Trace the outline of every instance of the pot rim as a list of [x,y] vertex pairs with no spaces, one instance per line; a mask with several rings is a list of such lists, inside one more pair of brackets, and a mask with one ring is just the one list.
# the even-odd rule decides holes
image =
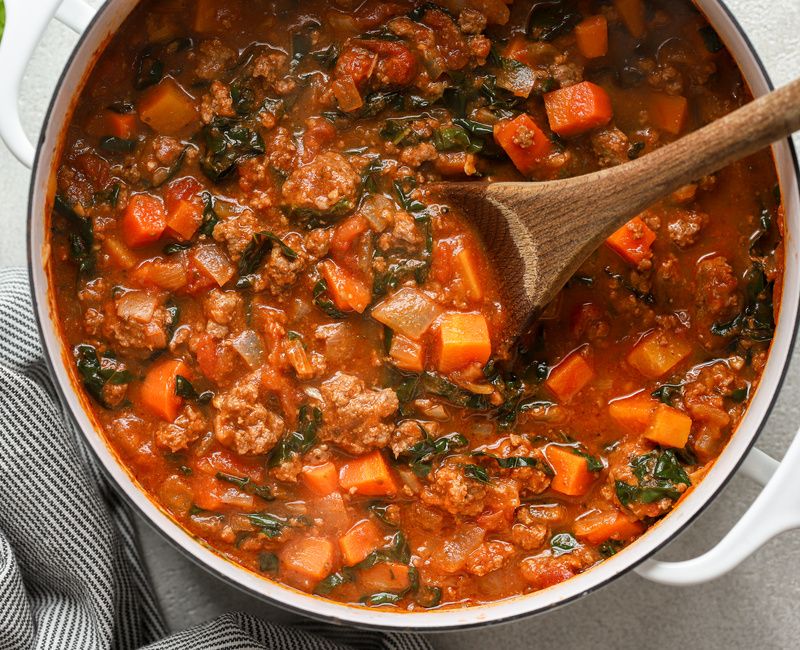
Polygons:
[[[541,591],[465,608],[411,612],[396,612],[341,603],[300,591],[249,570],[227,559],[182,527],[153,500],[119,460],[103,434],[96,430],[86,432],[59,377],[54,357],[64,358],[50,351],[42,311],[51,308],[46,285],[42,305],[38,299],[34,263],[43,261],[35,249],[34,225],[35,221],[34,209],[41,162],[53,162],[52,152],[44,152],[47,130],[65,82],[86,42],[93,38],[95,28],[116,0],[105,0],[77,41],[62,69],[51,96],[37,143],[29,190],[27,218],[27,238],[28,272],[32,303],[44,356],[57,395],[89,451],[114,489],[142,520],[191,561],[219,579],[260,600],[290,612],[328,623],[389,632],[415,631],[428,633],[461,630],[512,622],[554,610],[598,590],[637,567],[670,543],[704,512],[726,486],[745,459],[765,427],[784,382],[797,338],[800,319],[800,303],[795,306],[793,326],[772,395],[749,440],[726,474],[717,478],[718,483],[690,515],[684,517],[662,541],[653,544],[632,560],[630,551],[640,541],[647,542],[662,522],[675,520],[665,517],[623,551],[561,584]],[[509,614],[492,614],[492,610],[516,602],[535,601],[535,596],[578,581],[581,577],[595,575],[598,566],[613,567],[607,576],[594,582],[587,587],[539,606],[534,606]],[[759,55],[746,32],[724,0],[690,0],[704,14],[711,25],[715,26],[700,4],[717,4],[741,38],[767,89],[774,90],[774,85]],[[774,145],[786,144],[791,164],[791,174],[786,177],[787,189],[793,184],[800,190],[800,166],[793,141],[791,137]],[[255,576],[259,584],[277,588],[277,593],[271,594],[245,583],[246,575]],[[454,623],[430,624],[432,618],[456,618],[460,614],[474,615]],[[100,446],[113,453],[113,463],[107,463],[93,443],[92,433]],[[145,498],[154,512],[148,513],[128,490]],[[299,594],[302,605],[280,600],[290,594]],[[314,606],[323,604],[341,614],[328,614],[315,610]],[[229,572],[211,564],[214,558],[222,562]],[[778,318],[785,312],[785,290]],[[741,422],[731,437],[732,442],[743,427]],[[734,58],[741,72],[744,62]],[[63,352],[64,345],[59,332],[58,341]],[[685,512],[685,503],[674,510]],[[783,240],[787,249],[788,231]],[[155,522],[160,515],[164,525]],[[52,170],[46,170],[48,178]]]

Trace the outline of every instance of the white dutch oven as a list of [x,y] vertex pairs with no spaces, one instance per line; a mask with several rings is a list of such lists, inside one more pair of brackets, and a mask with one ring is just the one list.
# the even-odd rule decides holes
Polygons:
[[[72,385],[48,293],[46,211],[62,133],[71,116],[72,107],[97,54],[136,4],[136,0],[110,0],[97,12],[79,0],[6,0],[7,24],[0,51],[0,135],[21,163],[33,168],[28,215],[28,247],[31,282],[41,336],[54,379],[64,401],[93,452],[120,493],[179,549],[221,578],[254,595],[279,606],[323,620],[387,629],[445,630],[514,619],[560,606],[605,584],[633,567],[644,578],[667,584],[686,585],[712,580],[730,570],[773,536],[800,525],[800,435],[795,439],[781,464],[752,447],[771,409],[791,354],[800,303],[800,219],[799,174],[791,140],[776,144],[773,149],[786,213],[786,263],[782,304],[770,356],[759,386],[735,434],[706,477],[675,510],[629,547],[597,566],[565,582],[539,592],[487,605],[461,609],[407,613],[339,604],[309,595],[267,580],[220,557],[180,527],[148,498],[118,461],[85,410]],[[694,560],[672,563],[646,560],[687,526],[717,494],[740,466],[743,473],[766,486],[751,508],[716,547]],[[35,148],[25,136],[18,115],[18,92],[25,66],[44,29],[53,16],[82,35],[63,72],[51,102],[39,140]],[[770,91],[770,82],[753,48],[730,12],[720,0],[698,0],[698,4],[738,62],[755,97]]]

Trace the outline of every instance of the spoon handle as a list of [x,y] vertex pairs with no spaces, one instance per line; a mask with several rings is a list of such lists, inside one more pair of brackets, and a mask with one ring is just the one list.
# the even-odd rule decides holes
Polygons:
[[[800,78],[743,106],[735,111],[681,138],[668,146],[656,150],[628,164],[598,172],[599,195],[614,196],[628,205],[627,214],[635,214],[683,185],[720,169],[730,163],[752,154],[800,129]],[[617,225],[625,221],[624,215],[620,215]]]

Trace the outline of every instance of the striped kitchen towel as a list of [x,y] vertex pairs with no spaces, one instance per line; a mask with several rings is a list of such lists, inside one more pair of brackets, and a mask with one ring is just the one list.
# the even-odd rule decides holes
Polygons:
[[210,622],[167,637],[164,621],[138,551],[130,514],[93,465],[57,399],[45,364],[32,309],[26,272],[18,269],[0,269],[0,650],[57,649],[93,650],[146,648],[164,650],[203,649],[345,650],[349,649],[430,650],[428,642],[415,634],[386,634],[318,624],[290,627],[264,622],[242,613],[231,613]]

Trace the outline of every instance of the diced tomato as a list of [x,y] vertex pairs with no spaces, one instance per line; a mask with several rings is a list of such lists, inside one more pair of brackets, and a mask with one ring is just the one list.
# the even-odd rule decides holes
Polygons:
[[404,86],[409,84],[415,79],[417,71],[417,61],[410,49],[403,42],[384,40],[361,40],[356,42],[367,50],[378,53],[381,57],[378,65],[383,76],[388,84],[398,86]]

